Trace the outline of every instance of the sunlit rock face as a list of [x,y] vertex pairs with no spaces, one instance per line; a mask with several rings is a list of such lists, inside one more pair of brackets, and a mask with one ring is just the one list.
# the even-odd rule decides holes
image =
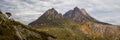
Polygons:
[[[37,25],[35,26],[46,25],[50,25],[54,24],[52,21],[58,20],[61,19],[59,20],[64,19],[63,15],[62,14],[57,12],[54,8],[50,8],[52,9],[49,9],[41,16],[36,20],[29,24],[30,25],[35,25],[33,26]],[[54,19],[55,19],[56,20],[54,20]]]

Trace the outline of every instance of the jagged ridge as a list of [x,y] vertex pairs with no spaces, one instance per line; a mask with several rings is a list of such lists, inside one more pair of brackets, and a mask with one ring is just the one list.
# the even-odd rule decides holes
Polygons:
[[80,8],[76,7],[72,10],[70,10],[64,14],[64,17],[72,19],[79,22],[80,22],[93,21],[98,21],[92,17],[87,13],[85,9],[81,8],[83,9],[78,9]]

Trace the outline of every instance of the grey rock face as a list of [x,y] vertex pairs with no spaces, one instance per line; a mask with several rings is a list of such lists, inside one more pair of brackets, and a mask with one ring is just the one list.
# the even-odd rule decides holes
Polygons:
[[67,18],[68,18],[72,19],[76,21],[82,22],[89,21],[93,21],[96,20],[89,15],[88,14],[85,9],[81,8],[83,9],[78,9],[80,8],[76,7],[72,10],[70,10],[63,15]]

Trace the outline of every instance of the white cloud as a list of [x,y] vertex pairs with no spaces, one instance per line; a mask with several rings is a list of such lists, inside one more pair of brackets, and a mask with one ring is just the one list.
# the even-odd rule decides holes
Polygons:
[[87,9],[87,12],[92,16],[97,19],[101,21],[107,22],[115,24],[120,24],[119,18],[120,18],[119,14],[120,12],[120,1],[118,0],[1,0],[0,3],[0,7],[2,11],[9,11],[13,13],[13,15],[16,15],[12,17],[16,18],[15,19],[27,24],[32,21],[36,19],[37,18],[47,10],[50,8],[54,7],[57,11],[58,9],[58,12],[64,13],[69,10],[74,8],[76,6],[80,7],[78,8],[83,8]]

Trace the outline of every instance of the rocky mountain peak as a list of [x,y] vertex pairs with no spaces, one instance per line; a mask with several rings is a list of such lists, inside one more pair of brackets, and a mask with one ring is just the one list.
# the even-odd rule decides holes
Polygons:
[[52,16],[58,14],[58,12],[53,8],[52,8],[48,10],[42,15],[47,16]]
[[59,20],[59,19],[63,19],[64,18],[62,14],[57,12],[54,8],[52,8],[48,10],[36,20],[29,24],[30,25],[46,25],[55,24],[55,22],[53,22],[54,19]]
[[96,20],[90,16],[86,11],[84,8],[78,9],[80,8],[76,7],[72,10],[70,10],[63,15],[67,18],[68,18],[72,19],[76,21],[82,22]]
[[80,10],[77,6],[76,8],[75,6],[74,11],[79,11]]
[[53,8],[49,9],[52,10],[56,10]]
[[48,10],[40,17],[38,18],[47,18],[51,19],[58,18],[63,18],[63,15],[59,13],[53,8],[52,8]]

